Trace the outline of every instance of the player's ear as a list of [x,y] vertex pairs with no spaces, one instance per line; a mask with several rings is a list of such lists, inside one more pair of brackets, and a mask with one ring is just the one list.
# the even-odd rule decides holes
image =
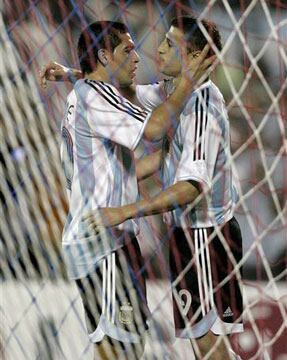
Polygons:
[[108,58],[107,58],[105,49],[102,49],[98,50],[98,58],[100,62],[104,67],[107,66],[108,62]]

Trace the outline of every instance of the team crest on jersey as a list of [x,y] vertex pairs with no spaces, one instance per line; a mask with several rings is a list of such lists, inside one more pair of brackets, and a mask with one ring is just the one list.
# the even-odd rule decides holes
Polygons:
[[125,324],[127,325],[132,323],[133,319],[133,307],[129,304],[131,303],[124,303],[120,308],[119,315],[119,319],[120,323]]

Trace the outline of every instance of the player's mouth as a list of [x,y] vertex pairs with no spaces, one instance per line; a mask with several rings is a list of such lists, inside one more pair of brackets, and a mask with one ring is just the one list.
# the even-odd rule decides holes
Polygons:
[[132,69],[130,73],[132,78],[134,78],[136,76],[136,72],[137,68],[135,67],[136,68]]
[[165,62],[163,58],[161,57],[159,57],[158,60],[158,64],[159,66],[163,66]]

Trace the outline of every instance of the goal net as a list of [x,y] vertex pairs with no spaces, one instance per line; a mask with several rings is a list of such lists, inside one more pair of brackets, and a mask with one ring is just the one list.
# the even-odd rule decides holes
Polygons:
[[[80,31],[91,22],[98,20],[122,21],[127,24],[141,60],[138,66],[137,79],[138,84],[153,83],[162,79],[158,69],[157,48],[169,27],[172,18],[193,13],[201,20],[206,18],[215,22],[222,36],[223,50],[216,55],[220,63],[211,78],[224,95],[230,123],[232,154],[230,159],[239,195],[235,215],[241,227],[243,239],[243,259],[235,266],[237,278],[242,288],[244,305],[243,319],[245,331],[224,339],[244,359],[284,360],[287,356],[286,341],[287,331],[286,250],[287,228],[286,203],[287,143],[286,139],[287,37],[287,7],[285,1],[229,1],[225,0],[187,1],[146,0],[112,1],[73,0],[45,1],[5,0],[0,2],[1,51],[0,66],[1,94],[0,189],[1,205],[0,228],[1,239],[0,294],[0,343],[1,359],[93,359],[94,348],[88,337],[83,306],[77,287],[68,278],[61,247],[62,233],[69,207],[66,195],[66,180],[60,161],[61,121],[64,114],[66,98],[74,85],[67,82],[48,82],[47,90],[40,89],[38,71],[51,60],[79,70],[76,47]],[[193,359],[190,340],[175,337],[171,295],[175,285],[170,281],[168,253],[168,232],[160,214],[140,219],[140,234],[138,238],[145,264],[148,301],[151,314],[143,359]],[[140,182],[140,192],[145,198],[161,191],[161,185],[158,176]],[[144,147],[137,149],[136,157],[142,157]],[[207,359],[215,353],[215,347],[210,349]],[[136,352],[129,357],[136,359]]]

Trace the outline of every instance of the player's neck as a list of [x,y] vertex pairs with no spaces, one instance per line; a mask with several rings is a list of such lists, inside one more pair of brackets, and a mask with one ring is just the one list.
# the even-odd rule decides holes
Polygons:
[[112,80],[112,78],[108,73],[104,67],[103,69],[100,65],[96,70],[91,73],[85,75],[85,78],[90,80],[101,81],[108,83],[116,87],[123,97],[124,97],[135,104],[139,105],[140,106],[141,105],[138,101],[136,96],[135,85],[132,84],[124,87],[120,86],[118,82]]
[[121,94],[126,98],[131,101],[137,104],[138,102],[136,96],[135,90],[135,86],[133,85],[122,87],[116,81],[112,81],[111,76],[104,70],[99,67],[97,70],[92,72],[93,73],[86,74],[85,78],[91,80],[102,81],[111,84],[116,87]]
[[122,93],[120,94],[130,101],[139,106],[142,106],[138,100],[136,96],[135,84],[134,86],[133,84],[127,87],[123,87],[119,88],[119,92]]
[[179,76],[175,77],[174,77],[172,81],[174,87],[175,89],[180,81],[181,77]]
[[[175,89],[180,81],[181,77],[182,76],[176,76],[178,77],[174,77],[173,80],[173,85]],[[210,80],[209,76],[202,84],[204,84]]]
[[114,85],[117,88],[119,88],[118,82],[108,73],[104,67],[98,66],[97,70],[85,75],[85,78],[90,80],[101,81]]

